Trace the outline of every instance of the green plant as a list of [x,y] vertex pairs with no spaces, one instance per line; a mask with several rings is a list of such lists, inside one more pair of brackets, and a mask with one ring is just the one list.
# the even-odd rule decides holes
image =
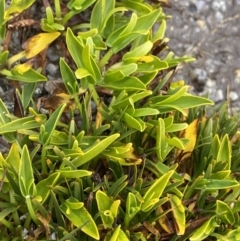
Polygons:
[[[36,240],[51,240],[53,234],[58,234],[58,240],[160,240],[202,240],[210,236],[220,240],[237,240],[239,227],[238,200],[239,133],[237,131],[236,117],[230,118],[220,110],[220,116],[205,117],[205,106],[214,104],[205,97],[194,96],[188,93],[188,87],[181,82],[171,83],[174,68],[183,61],[188,62],[194,59],[187,57],[177,58],[165,48],[168,39],[164,38],[167,17],[159,5],[143,1],[122,0],[70,1],[67,5],[67,12],[63,17],[62,10],[63,3],[54,0],[54,8],[46,7],[46,18],[41,20],[41,29],[48,33],[39,33],[31,38],[26,49],[20,53],[8,58],[8,50],[1,53],[0,73],[12,80],[25,82],[22,88],[18,90],[18,96],[23,110],[22,117],[17,117],[11,114],[4,103],[0,99],[0,134],[11,146],[7,155],[0,155],[0,236],[1,240],[32,240],[30,235],[23,237],[23,230],[32,228]],[[60,38],[65,43],[70,58],[60,58],[59,64],[65,91],[52,96],[55,101],[49,114],[40,114],[32,96],[37,82],[46,80],[40,69],[34,70],[27,62],[20,65],[14,62],[21,58],[33,59],[55,40]],[[5,28],[8,20],[16,13],[20,13],[36,1],[13,1],[1,20],[1,38],[5,39]],[[67,27],[75,14],[91,13],[87,23],[78,23]],[[97,107],[97,114],[92,109],[93,102]],[[159,58],[159,48],[164,57]]]
[[[209,236],[213,237],[217,240],[238,240],[239,219],[238,202],[239,197],[238,190],[239,182],[237,173],[239,144],[238,119],[238,115],[229,118],[227,104],[223,104],[215,110],[211,116],[205,117],[206,110],[197,111],[193,109],[189,115],[189,120],[201,117],[198,130],[195,149],[190,159],[184,162],[190,171],[189,174],[192,179],[187,188],[183,200],[188,200],[194,197],[190,204],[189,215],[193,214],[192,210],[202,210],[204,214],[194,214],[198,218],[203,216],[207,217],[196,231],[189,240],[204,240]],[[197,220],[188,225],[192,228],[196,229]],[[183,165],[179,165],[179,169],[183,169]]]

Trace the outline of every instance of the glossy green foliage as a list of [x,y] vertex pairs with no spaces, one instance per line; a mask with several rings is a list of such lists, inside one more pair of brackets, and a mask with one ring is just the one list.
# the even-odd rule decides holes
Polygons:
[[4,19],[7,20],[12,17],[14,17],[11,15],[18,14],[19,14],[31,6],[35,1],[36,0],[12,0],[11,5],[5,10],[4,15]]
[[153,184],[149,187],[147,191],[143,197],[143,202],[141,206],[141,210],[144,212],[151,210],[155,203],[157,203],[170,179],[173,173],[173,171],[169,171],[169,172],[165,174],[161,177],[160,178],[155,180]]
[[[6,1],[2,0],[0,2],[0,38],[1,40],[4,39],[6,29],[4,16],[5,6],[5,2]],[[1,59],[0,63],[2,64],[2,56]]]
[[214,229],[217,225],[214,217],[210,217],[212,218],[208,218],[210,219],[204,223],[200,228],[198,228],[190,238],[190,241],[204,240],[207,237],[212,233]]
[[107,194],[101,191],[97,191],[96,195],[96,199],[98,207],[99,212],[105,229],[113,227],[114,221],[117,217],[119,211],[118,209],[120,204],[120,200],[115,200],[115,201],[109,197],[108,196]]
[[92,237],[97,240],[99,240],[99,233],[96,225],[90,214],[88,212],[84,206],[84,203],[80,202],[76,199],[72,197],[70,197],[70,198],[61,204],[60,209],[64,214],[75,226],[80,227],[82,226],[82,231],[86,233],[91,237]]

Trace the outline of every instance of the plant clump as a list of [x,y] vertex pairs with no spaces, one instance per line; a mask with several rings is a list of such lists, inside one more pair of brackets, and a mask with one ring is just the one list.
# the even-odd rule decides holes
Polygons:
[[[31,28],[37,19],[24,19],[25,13],[40,2],[34,0],[13,1],[9,7],[5,9],[4,1],[0,1],[0,36],[2,43],[0,58],[0,74],[9,80],[15,89],[15,100],[14,113],[10,113],[4,102],[0,99],[0,137],[9,148],[8,152],[0,155],[0,240],[104,240],[109,241],[120,240],[124,241],[131,240],[239,240],[239,180],[238,182],[240,141],[236,116],[228,117],[227,112],[227,105],[223,105],[211,115],[207,115],[206,106],[214,104],[207,97],[194,96],[188,92],[189,88],[182,80],[175,82],[171,81],[177,66],[183,62],[193,61],[191,57],[176,57],[167,48],[168,40],[165,35],[167,17],[162,10],[162,3],[168,6],[168,1],[99,0],[43,1],[45,14],[39,22],[39,28],[24,43],[20,52],[12,53],[7,47],[11,39],[10,34],[17,27],[27,26]],[[33,95],[38,83],[48,81],[44,70],[47,48],[57,43],[62,44],[63,54],[59,61],[60,72],[62,77],[51,94],[36,100]]]

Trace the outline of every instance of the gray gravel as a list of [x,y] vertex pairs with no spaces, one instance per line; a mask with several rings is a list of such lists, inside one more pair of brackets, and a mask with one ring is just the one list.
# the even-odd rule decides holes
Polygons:
[[173,17],[168,21],[167,36],[170,38],[169,47],[177,56],[188,55],[195,57],[196,61],[190,64],[183,65],[174,79],[184,79],[189,84],[193,85],[195,93],[202,95],[208,92],[211,99],[218,103],[222,101],[229,100],[234,109],[240,110],[239,100],[240,96],[239,89],[240,91],[240,0],[188,0],[182,1],[174,0],[170,0],[172,7],[171,9],[164,9],[166,13]]

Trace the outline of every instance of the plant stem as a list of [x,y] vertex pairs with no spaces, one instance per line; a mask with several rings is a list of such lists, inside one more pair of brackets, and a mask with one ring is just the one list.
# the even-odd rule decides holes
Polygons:
[[72,27],[72,30],[83,29],[90,29],[90,24],[88,23],[81,23],[83,24],[79,24]]
[[89,84],[89,87],[88,85],[89,90],[92,95],[93,99],[97,106],[99,106],[99,103],[100,99],[97,92],[96,91],[95,87],[93,86],[95,85]]
[[[11,214],[13,215],[14,224],[16,225],[20,225],[21,224],[19,216],[17,211],[15,211]],[[9,192],[10,196],[10,203],[15,203],[16,201],[14,196],[14,192],[11,191]]]
[[29,214],[28,212],[26,215],[26,218],[24,224],[24,228],[28,229],[30,226],[31,220],[32,220],[30,215]]
[[60,0],[54,0],[55,9],[56,15],[57,20],[61,20],[62,17],[61,14]]
[[72,139],[72,135],[76,134],[75,133],[75,122],[72,118],[69,125],[68,143],[68,148],[71,149],[73,143]]
[[43,144],[41,158],[42,172],[43,175],[47,175],[48,174],[47,170],[46,159],[46,150],[44,145]]
[[100,50],[95,50],[95,54],[94,52],[95,57],[95,61],[98,62],[99,62],[100,56]]
[[82,107],[79,101],[79,96],[75,93],[74,95],[73,93],[73,97],[75,101],[77,104],[78,109],[81,115],[82,115]]
[[23,56],[24,58],[26,54],[25,51],[23,51],[15,55],[8,59],[7,64],[8,69],[10,69],[12,64],[17,61],[23,58]]
[[8,221],[5,219],[1,219],[1,224],[2,224],[7,227],[10,231],[14,232],[14,228],[12,224]]
[[36,212],[33,207],[31,197],[29,196],[26,197],[26,202],[28,209],[30,215],[33,221],[38,225],[40,224],[40,222],[37,217],[35,213]]
[[0,72],[1,75],[8,76],[8,77],[11,76],[12,76],[12,75],[11,71],[10,71],[6,69],[2,69]]
[[80,12],[80,10],[78,11],[72,11],[68,12],[63,18],[62,23],[64,26],[69,20],[71,18],[79,12]]
[[112,49],[109,49],[108,51],[103,57],[100,61],[99,63],[99,67],[100,69],[104,67],[112,56],[113,54],[113,53]]

